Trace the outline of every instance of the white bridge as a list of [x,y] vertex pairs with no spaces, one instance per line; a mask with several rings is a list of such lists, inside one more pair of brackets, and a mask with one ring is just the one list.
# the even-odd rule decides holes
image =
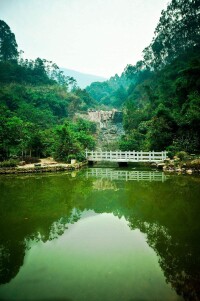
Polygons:
[[85,152],[87,160],[93,162],[101,161],[118,162],[127,162],[125,163],[132,162],[160,162],[164,161],[167,157],[167,153],[166,151],[158,152],[152,151],[148,152],[138,151],[92,151],[86,150]]
[[93,169],[88,169],[87,174],[87,178],[97,178],[110,180],[131,181],[150,181],[148,182],[157,181],[161,181],[163,182],[167,180],[167,176],[162,172],[148,171],[138,171],[134,170],[132,171],[122,170],[118,170],[103,168],[91,168]]

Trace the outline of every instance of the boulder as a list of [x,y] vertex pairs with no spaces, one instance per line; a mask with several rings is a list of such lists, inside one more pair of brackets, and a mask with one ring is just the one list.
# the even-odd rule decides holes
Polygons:
[[163,168],[165,165],[165,163],[158,163],[157,166],[158,169],[163,169]]

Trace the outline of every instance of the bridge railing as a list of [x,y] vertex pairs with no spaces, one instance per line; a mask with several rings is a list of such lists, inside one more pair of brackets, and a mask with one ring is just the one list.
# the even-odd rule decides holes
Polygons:
[[158,162],[163,161],[165,160],[167,156],[167,152],[166,151],[158,152],[152,151],[148,152],[138,151],[91,151],[87,150],[85,151],[86,157],[86,159],[90,161],[100,161],[121,162]]

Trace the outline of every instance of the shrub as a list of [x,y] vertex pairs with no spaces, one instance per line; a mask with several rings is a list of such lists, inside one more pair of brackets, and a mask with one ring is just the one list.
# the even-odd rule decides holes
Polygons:
[[19,158],[22,160],[20,161],[25,161],[26,164],[39,163],[40,161],[40,159],[36,157],[31,157],[30,156],[22,158],[23,157]]
[[81,154],[81,152],[77,154],[76,159],[79,161],[77,162],[81,162],[85,160],[86,158],[85,159],[85,154],[83,151]]
[[11,160],[8,160],[0,162],[0,168],[12,167],[16,167],[18,165],[19,161],[13,159],[9,159]]
[[184,151],[179,151],[181,152],[176,153],[176,156],[182,161],[187,158],[188,154]]
[[167,158],[168,156],[171,160],[173,158],[175,154],[174,153],[173,151],[168,151],[167,154]]
[[171,159],[173,159],[173,158],[175,155],[177,151],[176,151],[174,146],[172,145],[171,145],[166,148],[167,152],[167,156]]

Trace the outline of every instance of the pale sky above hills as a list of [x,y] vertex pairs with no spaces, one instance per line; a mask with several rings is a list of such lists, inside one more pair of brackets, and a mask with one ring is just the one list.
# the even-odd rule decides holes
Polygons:
[[23,57],[35,59],[37,57],[45,58],[53,61],[60,66],[82,72],[103,76],[108,78],[116,73],[120,74],[127,64],[135,64],[141,57],[142,50],[150,43],[153,36],[154,30],[159,20],[161,10],[166,8],[168,0],[0,0],[0,19],[4,20],[15,34],[19,48],[25,52]]

